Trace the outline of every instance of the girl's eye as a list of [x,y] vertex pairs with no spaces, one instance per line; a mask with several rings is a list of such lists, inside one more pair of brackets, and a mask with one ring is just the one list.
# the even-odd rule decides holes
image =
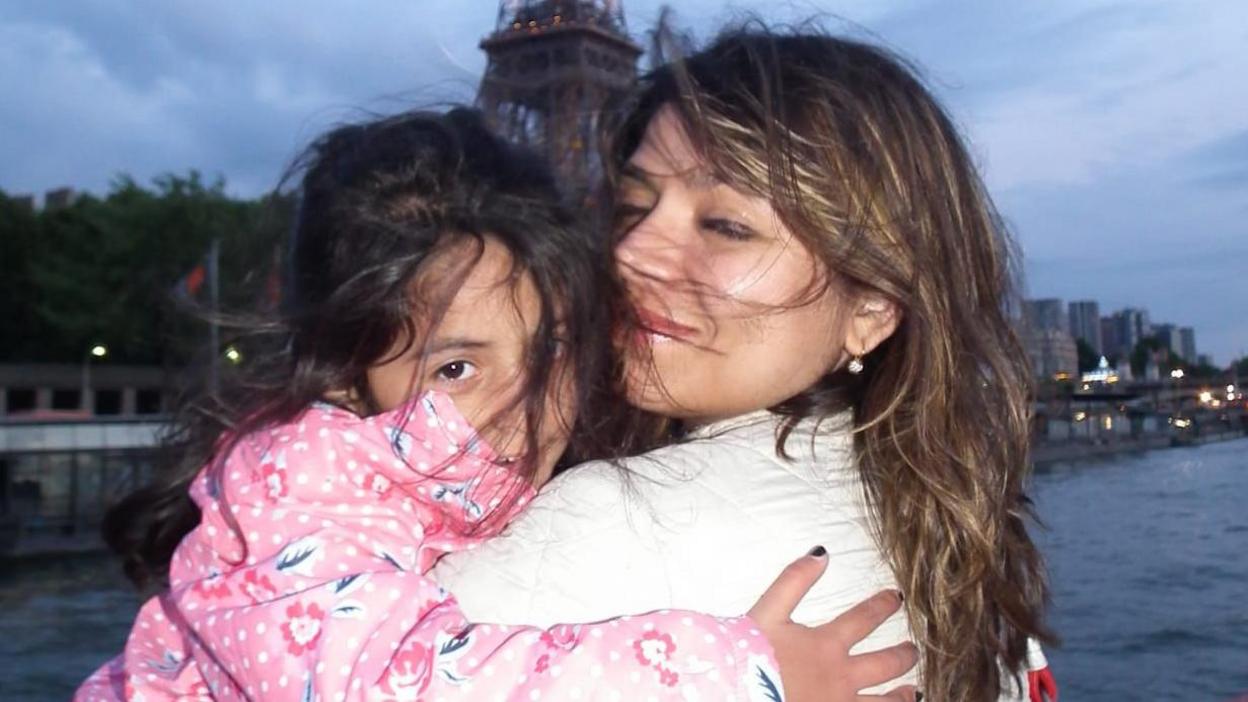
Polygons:
[[477,368],[471,363],[466,361],[458,360],[442,365],[436,372],[438,379],[452,382],[465,380],[474,376],[477,374]]

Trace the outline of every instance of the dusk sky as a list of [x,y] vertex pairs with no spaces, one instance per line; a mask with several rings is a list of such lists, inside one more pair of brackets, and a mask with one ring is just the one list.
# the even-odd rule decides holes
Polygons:
[[[884,44],[915,61],[963,128],[999,206],[1024,247],[1028,296],[1099,300],[1104,314],[1127,305],[1149,309],[1153,321],[1195,326],[1198,348],[1221,365],[1248,352],[1248,7],[1240,0],[1051,0],[1041,2],[872,0],[785,3],[673,1],[677,23],[702,39],[743,10],[776,22],[822,15],[831,30]],[[0,1],[0,190],[18,195],[66,185],[103,195],[118,173],[146,181],[159,174],[192,170],[225,178],[230,193],[252,197],[272,187],[299,147],[329,125],[367,114],[472,98],[485,59],[476,42],[494,26],[499,4],[488,0],[373,0],[369,2],[128,0]],[[658,15],[659,0],[623,0],[631,32],[640,37]]]

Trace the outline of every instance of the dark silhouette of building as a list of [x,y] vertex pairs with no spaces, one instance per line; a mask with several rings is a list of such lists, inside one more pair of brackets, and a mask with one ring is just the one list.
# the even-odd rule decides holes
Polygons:
[[628,37],[622,6],[618,0],[502,0],[495,30],[479,44],[489,58],[476,100],[494,129],[511,141],[527,145],[546,155],[571,193],[582,192],[600,170],[595,138],[599,114],[611,98],[628,88],[637,78],[636,62],[643,50]]
[[73,204],[77,196],[75,190],[69,187],[64,187],[46,191],[44,198],[44,208],[49,211],[61,209],[68,207]]

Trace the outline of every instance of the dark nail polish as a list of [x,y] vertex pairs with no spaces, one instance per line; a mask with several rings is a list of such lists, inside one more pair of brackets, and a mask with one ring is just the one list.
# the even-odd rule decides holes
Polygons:
[[915,702],[922,702],[923,697],[923,693],[921,692],[916,691],[915,696]]
[[807,555],[818,558],[824,557],[827,553],[826,549],[822,545],[812,548]]

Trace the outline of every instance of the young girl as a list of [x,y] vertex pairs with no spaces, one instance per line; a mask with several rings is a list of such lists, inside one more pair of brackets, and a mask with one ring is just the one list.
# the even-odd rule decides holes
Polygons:
[[[824,657],[834,633],[791,625],[785,598],[760,601],[754,617],[721,618],[676,611],[545,629],[469,624],[450,595],[424,574],[441,554],[469,548],[500,530],[551,473],[568,444],[574,410],[596,401],[594,379],[603,376],[602,258],[560,209],[555,186],[537,163],[490,137],[474,113],[457,109],[444,116],[412,114],[332,131],[311,148],[292,248],[290,292],[278,346],[239,387],[240,402],[193,406],[187,444],[195,472],[127,500],[108,525],[113,545],[129,555],[131,575],[150,584],[168,563],[168,589],[143,605],[122,655],[94,673],[77,692],[76,700],[155,699],[537,699],[547,693],[562,699],[782,699],[773,645],[791,691],[832,690]],[[910,650],[897,661],[904,670],[914,659]],[[170,554],[169,544],[198,522]]]

